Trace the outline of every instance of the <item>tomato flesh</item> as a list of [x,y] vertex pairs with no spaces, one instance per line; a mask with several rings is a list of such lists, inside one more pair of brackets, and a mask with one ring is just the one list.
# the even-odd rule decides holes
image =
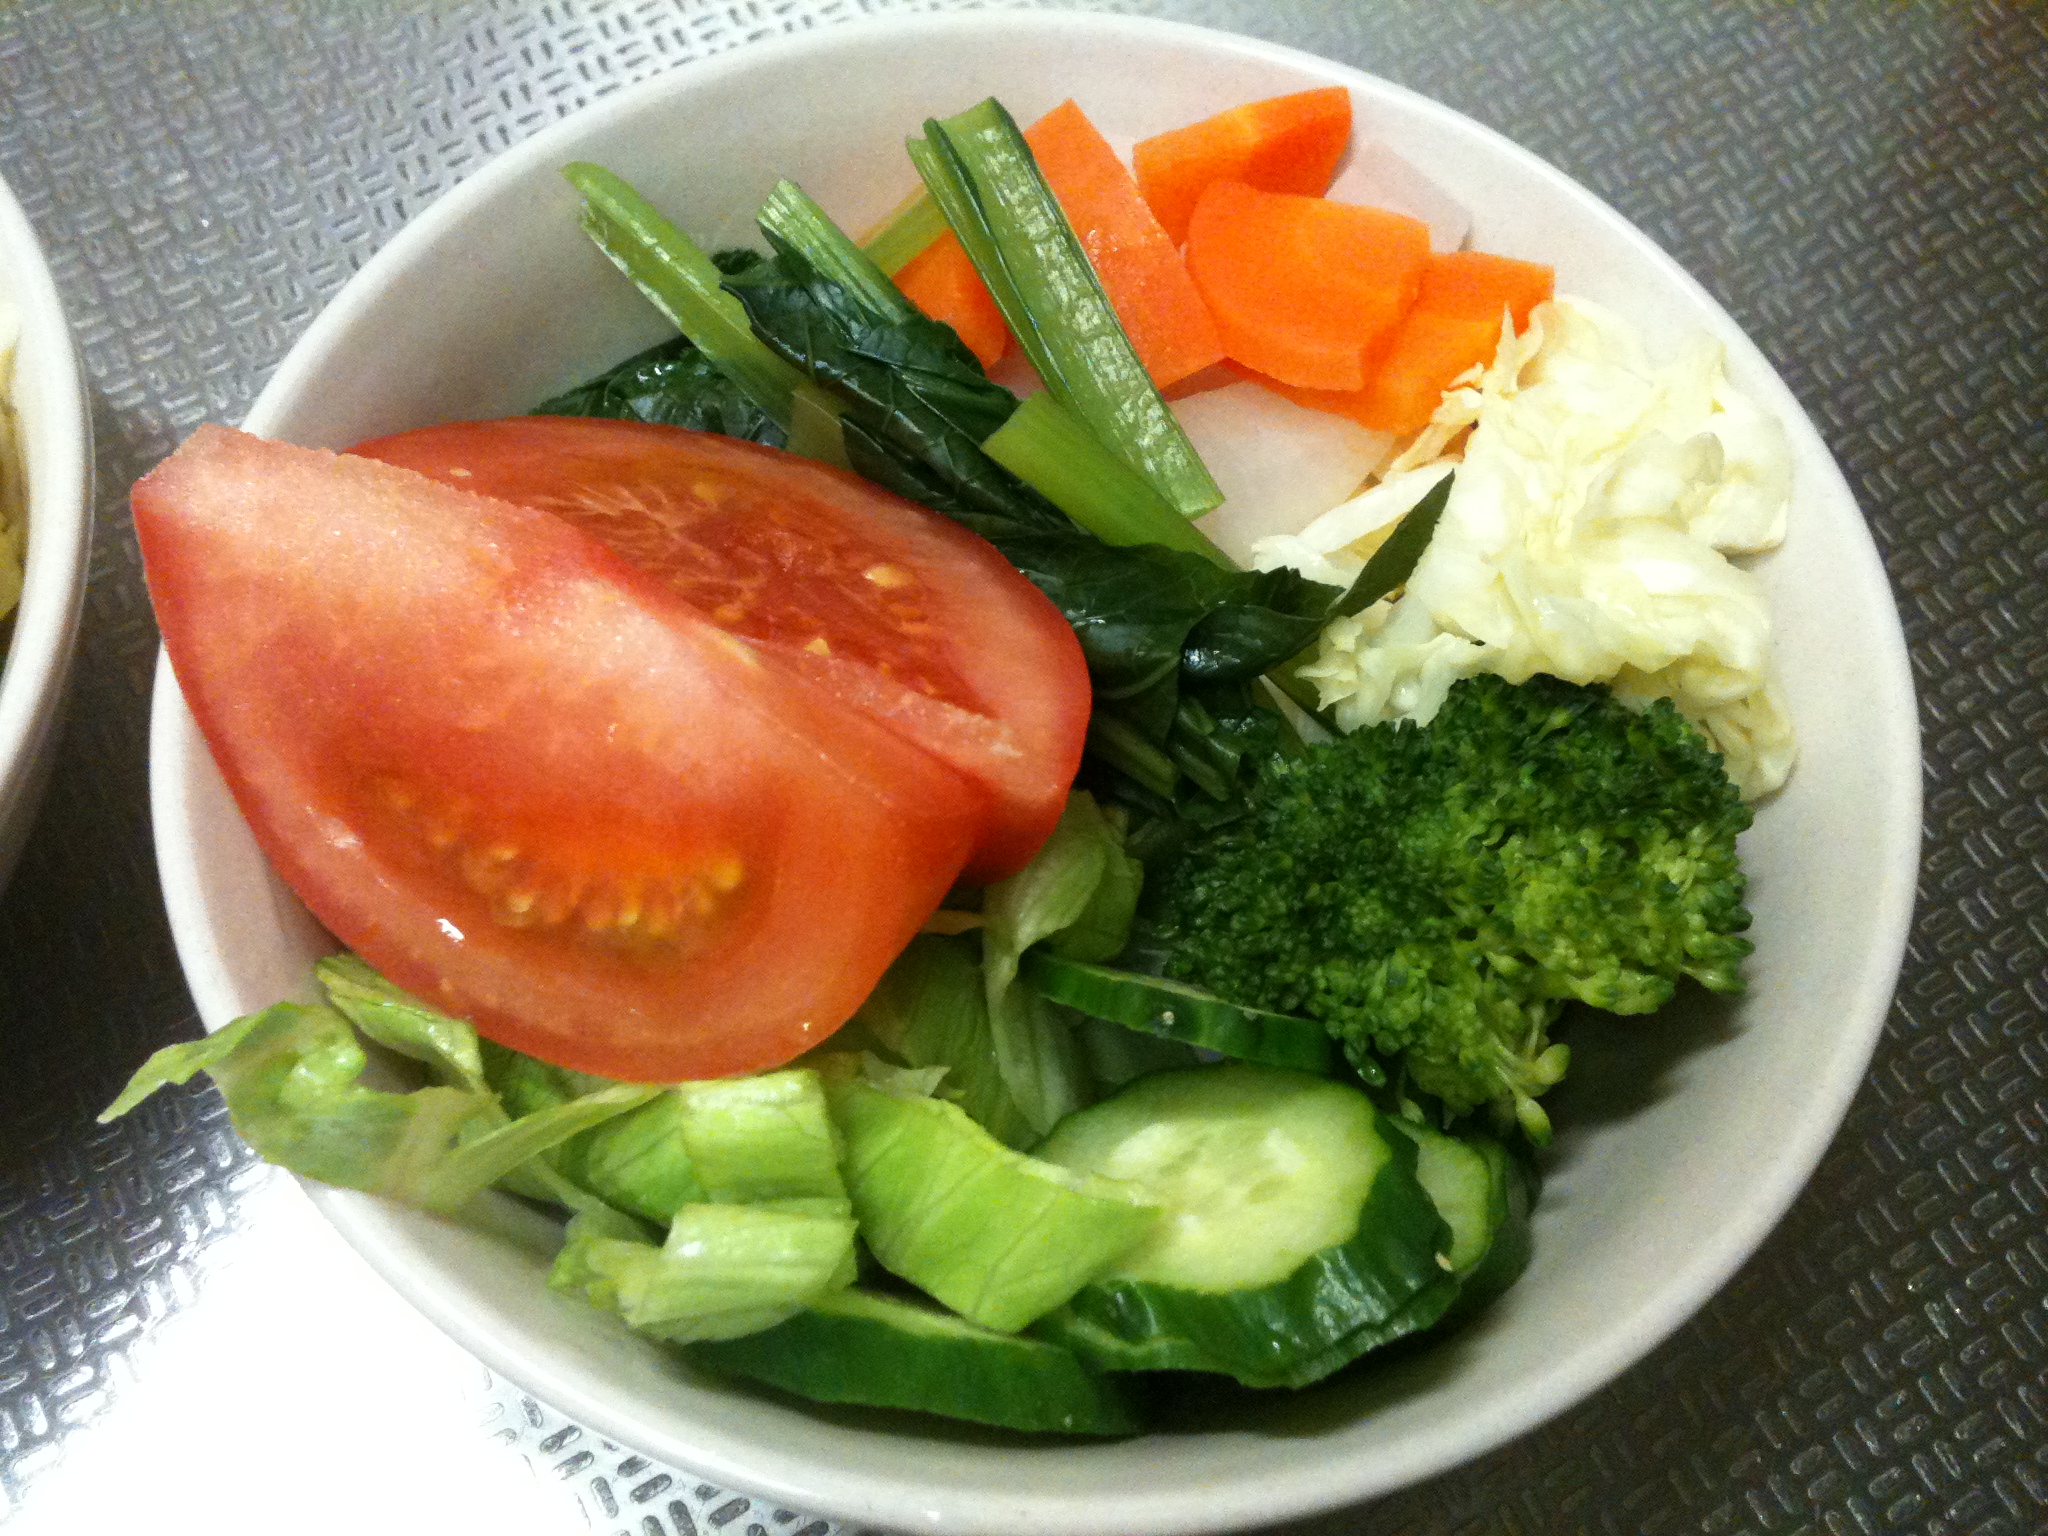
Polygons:
[[688,601],[711,622],[799,666],[836,696],[963,773],[988,796],[988,819],[965,875],[978,883],[999,877],[1025,864],[1057,821],[1080,758],[1089,713],[1090,687],[1080,646],[1059,611],[988,543],[947,519],[850,475],[761,445],[673,427],[601,419],[528,417],[428,427],[359,444],[350,452],[410,468],[452,486],[546,510],[575,525]]
[[664,1081],[758,1070],[785,1062],[843,1023],[955,879],[986,823],[983,799],[959,774],[842,702],[774,648],[742,640],[560,518],[530,507],[456,491],[401,469],[205,427],[134,489],[133,503],[153,601],[180,686],[263,852],[323,924],[396,983],[474,1022],[493,1039],[563,1065],[630,1080]]

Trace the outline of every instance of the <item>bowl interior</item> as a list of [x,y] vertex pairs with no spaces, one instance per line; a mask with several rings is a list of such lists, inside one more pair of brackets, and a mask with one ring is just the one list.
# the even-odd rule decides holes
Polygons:
[[91,455],[89,416],[78,365],[57,289],[35,233],[10,189],[0,182],[0,298],[17,308],[20,326],[11,397],[19,429],[18,444],[27,486],[27,540],[23,588],[0,677],[0,883],[4,883],[28,830],[47,771],[55,718],[62,698],[81,609],[90,521]]
[[[1740,1005],[1681,1007],[1652,1021],[1583,1030],[1527,1277],[1455,1339],[1299,1395],[1228,1404],[1127,1444],[1034,1446],[890,1416],[817,1412],[714,1382],[543,1287],[549,1227],[505,1203],[491,1232],[463,1228],[344,1193],[319,1192],[336,1225],[417,1305],[496,1368],[619,1441],[790,1503],[883,1525],[1058,1532],[1218,1530],[1340,1504],[1423,1477],[1513,1436],[1597,1387],[1679,1325],[1749,1255],[1809,1175],[1864,1069],[1897,973],[1918,853],[1918,772],[1913,702],[1896,615],[1863,521],[1822,443],[1758,353],[1705,294],[1623,221],[1555,171],[1456,114],[1350,69],[1245,39],[1131,19],[1001,13],[851,26],[740,51],[612,98],[503,156],[405,230],[334,302],[282,366],[246,424],[261,434],[327,447],[438,420],[513,413],[662,336],[665,327],[582,237],[560,165],[587,158],[615,168],[707,244],[746,240],[752,210],[779,174],[793,177],[855,230],[886,212],[911,185],[900,142],[923,122],[997,93],[1023,121],[1072,94],[1111,135],[1129,141],[1255,97],[1334,83],[1353,90],[1361,136],[1384,140],[1474,214],[1474,245],[1556,264],[1560,289],[1598,299],[1645,325],[1660,348],[1701,327],[1726,341],[1734,380],[1785,420],[1795,449],[1797,498],[1788,542],[1760,567],[1779,611],[1778,660],[1803,751],[1797,774],[1745,840],[1759,949]],[[208,1027],[307,987],[306,969],[328,941],[263,863],[162,668],[152,757],[159,858],[181,955]]]

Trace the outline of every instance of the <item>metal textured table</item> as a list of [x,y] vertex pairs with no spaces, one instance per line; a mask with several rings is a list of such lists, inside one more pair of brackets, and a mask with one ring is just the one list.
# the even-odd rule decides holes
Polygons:
[[[1897,589],[1920,685],[1930,794],[1921,903],[1895,1009],[1870,1079],[1809,1190],[1757,1258],[1678,1336],[1592,1401],[1467,1469],[1303,1531],[2018,1532],[2048,1529],[2048,699],[2048,21],[2037,7],[1726,6],[1162,0],[1128,7],[1274,38],[1395,78],[1499,128],[1594,188],[1678,257],[1746,326],[1815,417],[1867,511]],[[399,224],[499,148],[623,83],[753,38],[895,7],[882,0],[485,0],[461,7],[19,0],[0,9],[0,163],[51,249],[93,386],[100,517],[87,619],[56,783],[0,915],[0,1504],[22,1530],[478,1529],[682,1533],[831,1530],[607,1446],[489,1376],[409,1313],[227,1129],[217,1099],[196,1087],[105,1129],[91,1118],[147,1050],[197,1031],[157,900],[145,811],[145,720],[155,641],[124,506],[127,485],[202,419],[234,420],[316,309]]]

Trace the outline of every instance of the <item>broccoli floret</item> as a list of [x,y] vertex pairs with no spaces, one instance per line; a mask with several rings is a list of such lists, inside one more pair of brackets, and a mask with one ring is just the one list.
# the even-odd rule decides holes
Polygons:
[[1486,675],[1456,684],[1431,724],[1374,726],[1296,756],[1274,755],[1261,765],[1248,816],[1195,839],[1148,877],[1155,934],[1167,948],[1169,973],[1236,1000],[1321,1019],[1356,1062],[1399,1057],[1413,1083],[1458,1113],[1491,1104],[1541,1141],[1549,1125],[1534,1097],[1563,1075],[1566,1047],[1548,1044],[1548,1027],[1571,998],[1617,1013],[1648,1013],[1669,998],[1682,974],[1717,992],[1739,993],[1749,920],[1735,842],[1752,818],[1705,739],[1665,701],[1635,712],[1599,688],[1539,676],[1517,686]]

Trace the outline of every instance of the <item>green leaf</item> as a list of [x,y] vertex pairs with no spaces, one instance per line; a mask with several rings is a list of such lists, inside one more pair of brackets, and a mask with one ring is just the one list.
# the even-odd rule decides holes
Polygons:
[[1013,1098],[999,1065],[990,1022],[984,976],[971,937],[928,934],[915,937],[880,980],[855,1017],[879,1043],[913,1069],[941,1068],[946,1073],[936,1091],[954,1102],[1006,1146],[1022,1150],[1040,1135]]
[[685,337],[675,337],[629,358],[610,371],[538,405],[532,414],[598,417],[670,425],[786,447],[789,434],[725,371]]
[[651,1085],[619,1084],[498,1125],[481,1134],[467,1137],[434,1168],[423,1175],[410,1201],[433,1211],[450,1212],[547,1151],[644,1104],[661,1090]]
[[428,1065],[442,1082],[477,1092],[488,1091],[474,1026],[435,1010],[387,981],[358,956],[344,952],[322,958],[313,971],[332,1005],[369,1039],[401,1055]]
[[[1041,1135],[1083,1102],[1087,1081],[1070,1027],[1055,1008],[1015,980],[1023,951],[1092,917],[1097,925],[1081,942],[1098,946],[1105,937],[1099,927],[1121,902],[1124,883],[1130,881],[1118,831],[1086,792],[1072,793],[1059,822],[1032,861],[1015,874],[986,888],[983,899],[982,958],[984,986],[996,1058],[1005,1085],[1027,1120]],[[1095,906],[1105,880],[1116,884],[1108,910]]]
[[550,1287],[618,1314],[634,1329],[673,1342],[739,1337],[775,1325],[826,1294],[842,1289],[855,1278],[853,1221],[847,1217],[748,1206],[687,1205],[678,1212],[663,1246],[616,1235],[598,1224],[573,1220],[550,1277]]
[[400,1094],[362,1087],[358,1081],[368,1062],[346,1019],[328,1006],[283,1003],[236,1021],[206,1040],[166,1048],[153,1056],[102,1118],[113,1118],[165,1083],[182,1083],[203,1068],[217,1082],[237,1131],[263,1159],[324,1183],[385,1194],[416,1204],[467,1131],[488,1129],[503,1118],[489,1094],[438,1085]]
[[594,242],[663,314],[773,420],[791,430],[791,449],[844,466],[844,452],[830,426],[836,410],[807,389],[803,377],[754,337],[743,310],[721,287],[724,276],[712,258],[612,171],[580,161],[564,168],[563,174],[585,199],[583,226]]

